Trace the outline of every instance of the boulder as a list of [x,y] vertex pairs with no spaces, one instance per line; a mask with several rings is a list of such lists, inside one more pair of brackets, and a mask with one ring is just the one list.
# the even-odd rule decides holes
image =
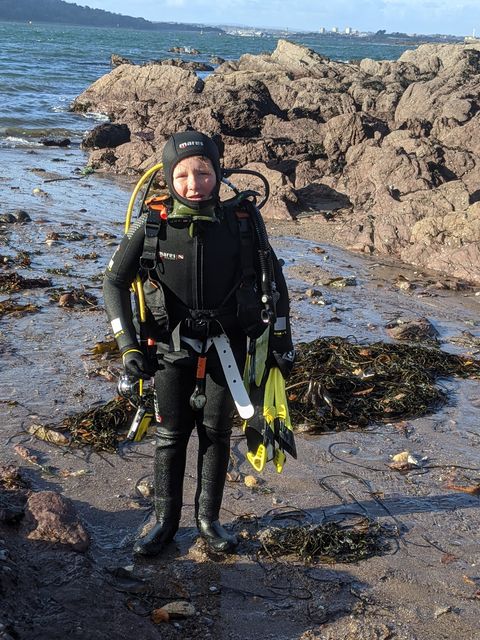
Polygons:
[[210,63],[214,65],[220,65],[224,63],[225,61],[226,60],[219,56],[211,56],[210,59]]
[[404,248],[401,254],[402,259],[417,265],[446,272],[455,277],[473,281],[480,282],[480,201],[461,210],[452,210],[448,212],[432,212],[413,225],[411,234],[410,245]]
[[23,526],[28,538],[32,540],[40,540],[66,546],[76,551],[83,552],[88,549],[90,542],[89,535],[81,523],[73,505],[72,501],[53,491],[43,491],[31,494],[27,501]]
[[123,64],[127,64],[129,65],[134,64],[131,60],[127,58],[117,54],[112,53],[111,56],[110,60],[111,66],[115,67],[119,66]]
[[304,46],[283,39],[279,39],[276,48],[271,56],[272,61],[288,69],[303,72],[309,72],[314,71],[325,62],[329,62],[329,59]]
[[104,123],[99,125],[85,135],[81,145],[83,149],[96,149],[113,148],[130,141],[130,131],[127,125],[123,124],[118,124]]
[[68,147],[71,143],[70,139],[66,138],[41,138],[40,143],[45,146],[54,147]]
[[202,91],[204,82],[198,78],[194,72],[169,65],[149,65],[145,66],[121,65],[96,81],[73,101],[72,110],[81,112],[90,111],[95,111],[108,114],[117,114],[133,103],[163,102],[167,103],[173,98],[181,98],[186,101],[190,95]]
[[167,59],[157,60],[153,60],[146,63],[148,65],[168,65],[173,66],[180,67],[184,69],[189,69],[195,71],[213,71],[214,68],[212,66],[205,63],[194,61],[187,61],[180,59],[169,58]]
[[350,148],[366,140],[374,137],[376,132],[380,133],[378,139],[388,133],[388,129],[383,121],[373,118],[366,113],[358,112],[340,115],[332,118],[324,125],[322,130],[324,135],[323,142],[324,149],[330,161],[336,163],[344,161],[345,155]]

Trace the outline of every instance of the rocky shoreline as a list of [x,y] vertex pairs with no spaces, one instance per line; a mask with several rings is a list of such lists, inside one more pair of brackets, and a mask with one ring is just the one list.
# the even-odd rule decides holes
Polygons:
[[[122,639],[135,637],[170,640],[257,640],[373,640],[449,640],[453,637],[478,639],[479,551],[478,447],[478,380],[444,379],[450,402],[433,414],[352,431],[297,435],[298,458],[279,475],[271,466],[253,482],[241,430],[235,432],[222,520],[242,535],[242,546],[233,558],[210,557],[195,536],[194,513],[196,442],[190,446],[181,529],[167,556],[148,562],[132,557],[132,542],[152,516],[151,500],[138,489],[151,481],[154,434],[113,454],[39,439],[38,425],[58,425],[66,417],[111,400],[120,366],[104,354],[94,358],[93,346],[109,337],[109,326],[101,305],[101,274],[123,231],[123,218],[133,180],[84,172],[85,155],[78,150],[40,148],[34,151],[2,150],[5,219],[0,224],[0,274],[5,282],[15,275],[22,289],[2,292],[1,301],[12,305],[0,319],[0,406],[2,410],[0,464],[0,637],[4,640]],[[325,242],[328,233],[342,235],[336,221],[316,216],[268,223],[276,253],[283,258],[291,296],[295,342],[333,335],[366,344],[391,340],[386,325],[399,316],[429,317],[444,349],[478,357],[478,296],[446,278],[439,282],[393,260],[346,252]],[[371,518],[399,531],[398,548],[356,563],[306,564],[295,559],[258,559],[255,533],[276,524],[340,521],[347,515],[356,519]],[[404,452],[429,465],[398,471],[391,467],[392,457]],[[161,618],[158,610],[175,605],[177,611]],[[87,304],[71,299],[73,292],[82,292]]]
[[203,81],[193,71],[168,64],[119,65],[76,98],[72,110],[108,113],[111,123],[124,126],[130,137],[105,142],[105,124],[101,130],[104,141],[95,141],[95,132],[89,138],[92,168],[120,173],[142,172],[160,159],[164,142],[172,132],[192,127],[211,135],[220,134],[224,144],[224,166],[238,168],[246,165],[262,172],[270,180],[272,195],[264,210],[265,218],[292,219],[305,212],[326,212],[345,222],[340,241],[356,251],[396,256],[405,262],[480,283],[480,147],[478,142],[480,123],[480,50],[477,44],[424,45],[404,53],[397,62],[366,59],[354,64],[332,61],[302,46],[281,39],[272,54],[244,55],[237,61],[226,61]]

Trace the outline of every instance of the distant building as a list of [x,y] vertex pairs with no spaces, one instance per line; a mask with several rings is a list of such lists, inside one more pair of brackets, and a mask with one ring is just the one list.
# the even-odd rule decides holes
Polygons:
[[477,37],[475,33],[475,29],[473,29],[472,34],[471,36],[465,36],[464,40],[465,44],[479,43],[480,42],[480,38]]
[[320,27],[319,32],[321,34],[325,34],[326,32],[326,28],[324,27]]
[[347,35],[351,35],[353,31],[351,27],[346,27],[344,33]]
[[332,27],[332,28],[331,32],[334,33],[338,33],[339,31],[338,27]]

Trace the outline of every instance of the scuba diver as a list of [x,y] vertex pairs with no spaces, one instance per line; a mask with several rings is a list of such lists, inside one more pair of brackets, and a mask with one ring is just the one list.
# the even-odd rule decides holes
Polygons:
[[[107,313],[121,353],[126,374],[136,381],[154,377],[156,436],[154,463],[154,502],[156,523],[146,535],[135,542],[134,553],[145,556],[157,556],[174,537],[180,525],[187,447],[193,428],[198,432],[197,487],[195,497],[195,519],[200,535],[211,549],[218,552],[233,552],[239,542],[218,522],[230,453],[231,422],[236,405],[247,418],[250,414],[241,375],[246,360],[248,338],[252,342],[269,327],[268,355],[286,378],[293,364],[294,354],[290,330],[288,293],[279,262],[271,249],[263,227],[263,250],[259,252],[259,212],[255,205],[255,191],[239,192],[229,200],[220,201],[219,194],[222,178],[219,149],[212,139],[195,130],[171,135],[163,149],[163,167],[168,193],[144,199],[139,217],[129,228],[110,261],[104,278],[104,297]],[[143,330],[136,325],[131,295],[132,283],[141,275],[147,309],[147,321]]]

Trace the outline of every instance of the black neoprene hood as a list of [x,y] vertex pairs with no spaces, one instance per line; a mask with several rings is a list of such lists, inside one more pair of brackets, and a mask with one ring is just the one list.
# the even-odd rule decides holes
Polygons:
[[[217,199],[221,181],[220,155],[218,148],[211,138],[200,132],[194,131],[187,131],[174,134],[168,140],[163,150],[163,167],[165,178],[169,192],[178,200],[190,207],[199,209],[212,205],[212,201]],[[173,174],[175,166],[184,159],[193,156],[202,156],[208,158],[211,162],[216,175],[217,183],[210,199],[208,200],[194,203],[180,196],[175,190],[173,186]]]

